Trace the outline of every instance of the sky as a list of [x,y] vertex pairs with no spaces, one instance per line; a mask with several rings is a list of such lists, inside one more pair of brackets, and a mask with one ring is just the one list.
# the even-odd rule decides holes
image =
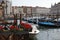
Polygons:
[[54,4],[60,2],[60,0],[12,0],[12,5],[15,6],[31,6],[36,7],[34,6],[45,7],[50,8],[52,3],[53,6]]

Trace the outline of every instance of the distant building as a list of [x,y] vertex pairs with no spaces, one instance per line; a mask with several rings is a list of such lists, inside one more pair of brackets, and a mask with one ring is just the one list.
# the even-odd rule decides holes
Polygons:
[[23,11],[25,15],[25,17],[32,17],[32,7],[30,6],[21,6],[23,7]]
[[3,15],[3,10],[0,5],[0,17],[4,16]]
[[32,17],[32,7],[27,7],[27,17]]
[[2,14],[3,11],[1,3],[2,3],[2,0],[0,0],[0,17],[3,16],[3,12]]
[[25,6],[13,6],[12,9],[12,13],[15,14],[22,14],[22,16],[27,17],[35,17],[45,15],[49,14],[50,10],[50,8],[41,7],[37,7]]
[[[2,12],[0,12],[1,16],[0,14],[1,18],[4,14],[5,17],[6,14],[10,14],[11,12],[11,6],[12,8],[11,1],[9,0],[0,0],[0,7],[2,7],[0,11]],[[2,5],[2,1],[3,3],[6,5]]]
[[19,14],[23,13],[23,7],[17,6],[12,6],[12,14]]
[[32,7],[32,13],[33,17],[36,17],[37,13],[36,12],[36,7]]
[[4,1],[6,5],[4,6],[6,6],[5,9],[5,14],[10,14],[12,10],[12,1],[10,0],[4,0]]
[[13,6],[12,9],[12,14],[17,14],[18,12],[18,7],[17,6]]
[[56,3],[53,5],[51,5],[51,12],[50,10],[51,17],[55,17],[56,18],[60,17],[60,2],[58,3],[56,5]]
[[12,1],[11,0],[7,0],[7,13],[5,14],[13,14],[11,13],[12,11]]
[[12,6],[12,14],[17,14],[19,18],[20,14],[22,14],[23,17],[24,14],[22,5],[21,7],[19,6]]
[[49,14],[50,10],[50,8],[40,7],[35,7],[36,11],[35,9],[36,13],[34,14],[38,17],[41,16],[45,16]]
[[13,6],[12,9],[12,13],[15,14],[21,14],[26,17],[31,17],[32,15],[32,7],[23,6],[19,7],[21,6]]
[[23,12],[24,10],[22,6],[17,8],[19,9],[19,14],[23,15],[21,16],[24,17],[25,17],[25,13]]

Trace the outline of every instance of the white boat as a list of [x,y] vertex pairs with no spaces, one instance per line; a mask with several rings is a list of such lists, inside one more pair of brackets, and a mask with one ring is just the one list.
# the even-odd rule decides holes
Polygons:
[[[32,29],[31,33],[30,31],[29,33],[29,37],[33,37],[39,33],[40,32],[37,28],[38,25],[32,23],[28,23],[28,21],[27,23],[31,25]],[[26,23],[26,22],[22,21],[25,23]]]
[[32,26],[32,30],[33,31],[29,32],[29,37],[32,37],[36,35],[40,32],[37,28],[37,25],[28,23]]
[[56,19],[53,21],[60,21],[60,18]]

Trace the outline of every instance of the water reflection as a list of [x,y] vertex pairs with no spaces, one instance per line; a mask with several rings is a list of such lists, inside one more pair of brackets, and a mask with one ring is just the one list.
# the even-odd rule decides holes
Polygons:
[[38,29],[40,30],[40,33],[36,35],[37,36],[30,40],[60,40],[60,28],[49,28],[51,29],[43,28]]

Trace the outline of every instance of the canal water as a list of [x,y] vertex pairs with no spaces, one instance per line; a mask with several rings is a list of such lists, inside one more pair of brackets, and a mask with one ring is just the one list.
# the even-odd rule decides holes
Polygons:
[[60,28],[48,28],[50,29],[46,28],[39,28],[40,32],[40,33],[35,36],[32,40],[60,40]]

